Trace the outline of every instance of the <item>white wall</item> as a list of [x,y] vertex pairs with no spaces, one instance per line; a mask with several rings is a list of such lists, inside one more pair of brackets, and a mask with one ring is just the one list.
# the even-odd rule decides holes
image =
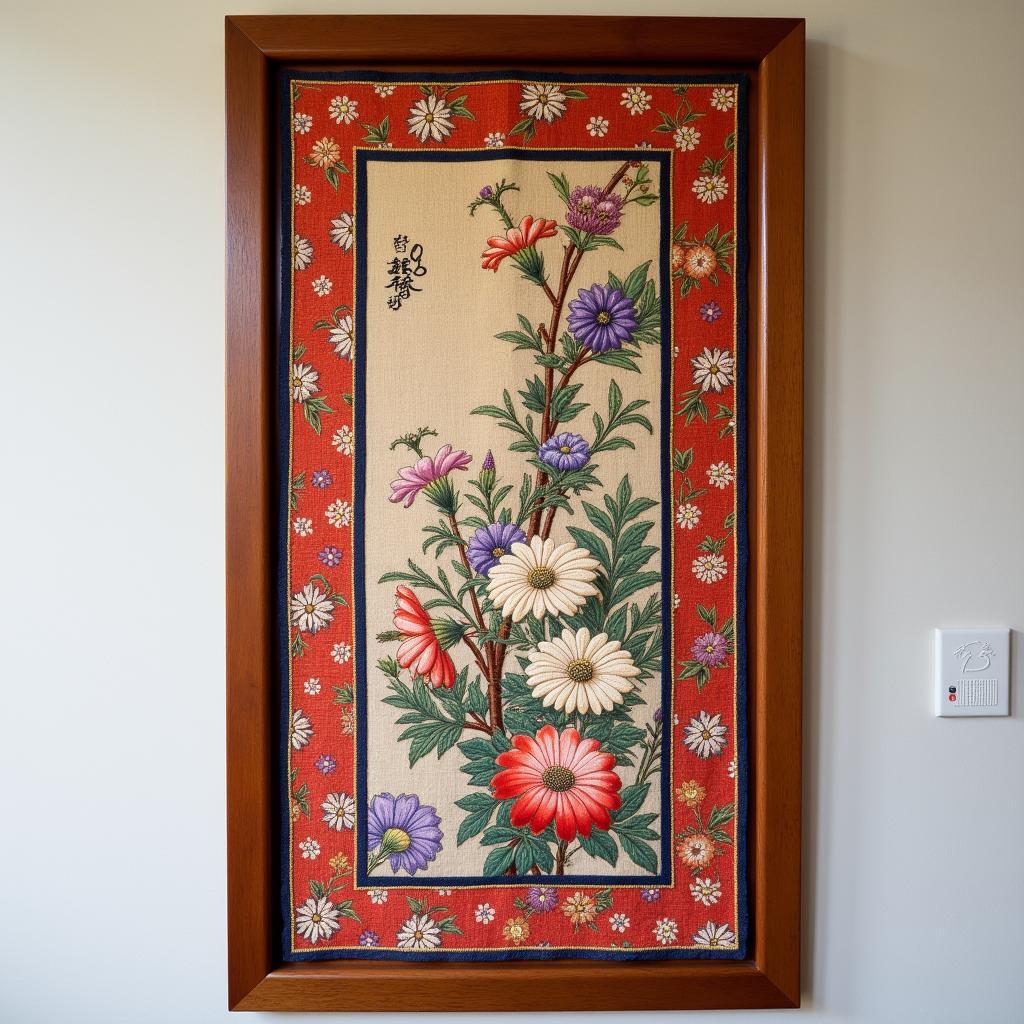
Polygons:
[[[3,0],[0,328],[3,344],[3,561],[0,878],[0,1020],[20,1022],[225,1021],[222,643],[222,7],[213,1]],[[806,1021],[1019,1021],[1024,991],[1022,964],[1024,724],[1020,718],[950,722],[930,716],[930,631],[934,625],[1003,624],[1024,629],[1024,405],[1022,140],[1019,98],[1024,5],[1012,2],[745,2],[524,0],[488,6],[494,12],[802,14],[808,18],[807,495]],[[358,9],[343,2],[247,0],[247,13]],[[427,8],[472,12],[486,5],[435,1]]]

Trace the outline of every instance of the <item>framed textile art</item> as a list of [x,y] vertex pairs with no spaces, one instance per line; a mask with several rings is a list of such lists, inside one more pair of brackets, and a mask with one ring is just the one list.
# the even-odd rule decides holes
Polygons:
[[[799,807],[795,752],[772,756],[768,732],[800,730],[792,671],[772,722],[770,645],[791,642],[800,613],[779,614],[773,602],[793,585],[766,572],[775,557],[793,555],[793,532],[765,544],[773,494],[799,496],[799,459],[770,447],[799,429],[799,393],[771,434],[771,410],[799,381],[799,321],[773,320],[764,268],[773,216],[764,157],[773,109],[770,55],[799,46],[783,68],[792,104],[802,83],[802,22],[760,22],[748,49],[775,43],[758,63],[715,53],[740,24],[701,21],[709,50],[638,71],[639,37],[663,27],[678,38],[686,19],[459,19],[456,39],[434,18],[426,40],[392,18],[228,19],[229,277],[241,247],[261,255],[239,277],[257,295],[255,336],[244,335],[245,302],[229,292],[229,447],[260,467],[257,481],[229,478],[229,533],[262,596],[259,610],[229,640],[229,810],[232,1004],[247,1008],[505,1008],[792,1004],[794,950],[772,971],[771,890],[793,890],[800,857],[789,841],[780,879],[765,875],[773,854],[765,823],[773,808],[764,787],[787,789],[774,809]],[[538,40],[572,27],[616,29],[635,53],[589,67],[552,59]],[[242,911],[260,937],[238,934],[245,805],[260,811],[259,912]],[[481,1000],[455,996],[484,971],[503,981]],[[609,978],[577,1003],[551,994],[587,978]],[[261,711],[239,730],[235,700],[248,691]],[[504,1001],[526,972],[537,993]],[[515,43],[499,61],[493,40],[508,28]],[[231,517],[259,505],[259,531]],[[784,389],[770,373],[776,356],[792,375]],[[799,298],[799,271],[776,287]],[[257,154],[244,173],[232,144]],[[382,968],[408,987],[378,988]],[[264,205],[249,203],[255,165]],[[577,33],[566,57],[587,61]],[[246,677],[256,645],[261,676]],[[231,218],[250,209],[259,224]]]

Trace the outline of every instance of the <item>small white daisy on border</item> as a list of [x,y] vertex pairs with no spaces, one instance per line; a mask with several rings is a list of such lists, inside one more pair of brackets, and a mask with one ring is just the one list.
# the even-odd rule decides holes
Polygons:
[[346,501],[339,499],[329,505],[325,511],[325,516],[330,524],[338,529],[350,525],[352,520],[352,506]]
[[312,261],[314,253],[313,247],[309,240],[296,233],[294,236],[292,249],[293,259],[293,266],[295,270],[300,271],[307,269]]
[[379,83],[374,86],[374,91],[380,98],[389,98],[395,91],[395,85],[384,83]]
[[337,124],[350,124],[358,115],[358,101],[351,99],[346,95],[333,97],[328,108],[329,115]]
[[723,556],[712,553],[706,553],[695,558],[692,563],[692,572],[701,582],[710,583],[717,582],[726,576],[728,569],[726,560]]
[[734,474],[732,468],[725,461],[720,461],[709,466],[706,472],[708,478],[709,484],[723,490],[734,481]]
[[688,530],[692,530],[698,525],[701,515],[701,510],[696,506],[691,503],[684,503],[678,507],[676,515],[676,522],[679,527]]
[[312,520],[306,517],[296,517],[293,523],[293,529],[296,534],[301,537],[310,536],[313,532],[313,524]]
[[495,910],[489,903],[477,904],[474,917],[477,923],[484,924],[490,924],[494,919],[496,914]]
[[652,930],[654,937],[660,944],[665,945],[676,941],[678,934],[678,926],[675,920],[667,918],[658,919]]
[[302,113],[294,114],[293,127],[296,134],[303,135],[307,134],[310,130],[313,124],[313,119],[310,115]]
[[711,100],[711,106],[715,109],[724,112],[728,111],[734,106],[735,100],[735,95],[733,89],[720,87],[713,90]]
[[388,890],[380,888],[368,889],[368,896],[372,904],[377,905],[382,905],[388,903]]
[[673,597],[672,605],[674,610],[679,609],[681,602],[680,594],[674,592]]
[[692,191],[702,203],[711,204],[724,198],[728,190],[728,181],[721,175],[701,175],[693,182]]
[[504,133],[500,132],[489,132],[485,138],[485,144],[487,148],[500,148],[504,146],[506,141],[506,137]]
[[629,86],[621,95],[620,104],[628,109],[632,116],[645,113],[651,107],[652,95],[645,92],[641,86]]
[[735,362],[728,349],[710,348],[704,347],[703,352],[691,360],[694,384],[704,392],[713,391],[720,393],[734,382]]
[[352,649],[350,645],[344,642],[340,642],[333,645],[331,652],[332,659],[338,664],[345,664],[351,659],[352,653]]
[[684,152],[694,151],[699,142],[702,134],[695,128],[688,126],[683,126],[676,130],[673,137],[676,148]]
[[684,731],[684,746],[703,760],[720,755],[727,742],[727,727],[721,723],[722,713],[710,714],[702,709],[697,716],[691,718]]
[[609,918],[609,925],[612,930],[618,932],[623,932],[630,927],[631,922],[629,917],[623,913],[614,913]]
[[303,685],[304,692],[306,695],[313,696],[317,695],[321,692],[322,686],[319,678],[314,677],[305,681]]
[[341,455],[350,456],[353,454],[354,446],[354,435],[351,427],[344,425],[336,430],[332,438],[332,445]]
[[332,289],[333,285],[332,281],[323,274],[320,277],[313,280],[312,285],[313,289],[317,296],[323,297],[329,294]]
[[298,847],[302,852],[302,859],[315,860],[320,854],[321,850],[320,845],[316,840],[311,837],[307,837],[305,841],[299,842]]
[[293,198],[295,205],[300,206],[306,205],[311,201],[312,195],[311,191],[307,186],[299,184],[295,186]]
[[728,778],[734,779],[736,778],[738,766],[737,758],[733,757],[729,762],[727,769]]
[[607,134],[610,123],[608,119],[599,115],[594,115],[589,120],[587,126],[588,133],[593,137],[603,137]]
[[694,934],[693,939],[694,944],[703,948],[733,948],[736,943],[735,935],[726,924],[717,925],[710,920]]
[[339,832],[352,829],[355,823],[355,800],[346,793],[328,793],[320,806],[323,813],[322,820],[332,829]]
[[640,150],[649,150],[653,148],[651,141],[644,140],[635,144],[634,148]]
[[704,878],[696,877],[689,887],[690,892],[695,902],[699,903],[705,906],[713,906],[721,897],[721,882],[713,880],[709,877]]

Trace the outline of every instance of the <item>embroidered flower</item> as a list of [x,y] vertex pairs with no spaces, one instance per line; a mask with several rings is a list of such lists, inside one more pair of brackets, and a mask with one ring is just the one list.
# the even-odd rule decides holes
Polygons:
[[329,168],[341,160],[341,149],[339,145],[333,138],[323,137],[313,145],[308,161],[313,165],[322,168]]
[[701,132],[690,126],[683,126],[676,129],[673,136],[674,143],[677,149],[684,152],[693,151],[699,143],[701,136]]
[[325,775],[329,775],[335,771],[337,766],[336,760],[332,755],[324,754],[317,758],[315,765],[316,769]]
[[312,520],[306,517],[296,517],[293,521],[293,529],[297,536],[303,537],[311,535],[313,531],[313,525]]
[[530,933],[529,925],[526,919],[519,915],[518,917],[510,918],[503,927],[502,932],[504,938],[515,945],[519,945],[526,941]]
[[693,182],[692,191],[702,203],[711,204],[724,198],[728,190],[728,181],[721,175],[701,175]]
[[314,696],[319,694],[322,688],[320,680],[317,678],[309,678],[303,685],[304,693],[308,696]]
[[295,186],[293,197],[295,205],[300,206],[306,205],[312,200],[312,194],[310,189],[306,186],[301,184]]
[[436,142],[442,142],[453,131],[452,111],[441,98],[435,95],[430,95],[419,100],[410,108],[408,117],[409,133],[415,136],[423,144],[430,139]]
[[401,668],[409,670],[412,675],[428,681],[435,688],[452,688],[455,680],[455,668],[451,657],[442,646],[436,631],[437,624],[433,622],[412,590],[403,585],[396,589],[397,607],[393,616],[394,625],[404,639],[397,653],[397,662]]
[[303,859],[315,860],[320,855],[321,849],[319,843],[311,837],[307,837],[306,840],[298,843],[298,847],[301,852]]
[[590,448],[588,442],[580,435],[568,432],[563,432],[548,439],[538,450],[538,460],[562,472],[581,469],[590,460]]
[[377,905],[382,905],[387,903],[388,899],[388,890],[380,888],[372,888],[367,891],[367,894],[372,904]]
[[354,827],[355,821],[355,802],[352,797],[344,793],[328,793],[321,805],[323,815],[322,819],[330,828],[340,832]]
[[531,613],[536,619],[546,615],[573,615],[583,606],[587,598],[598,593],[594,583],[600,563],[586,551],[567,542],[557,546],[551,538],[543,540],[535,535],[528,544],[516,542],[489,572],[488,597],[503,613],[517,623]]
[[485,144],[487,148],[500,148],[505,145],[506,137],[504,133],[500,132],[491,132],[486,135],[485,140]]
[[330,524],[335,527],[340,528],[351,525],[352,513],[352,506],[346,501],[339,499],[329,505],[325,511],[325,516]]
[[715,925],[712,921],[708,921],[705,925],[694,934],[693,939],[694,944],[703,948],[734,948],[736,944],[735,934],[729,929],[727,924]]
[[440,448],[434,458],[422,457],[412,466],[399,469],[399,479],[391,483],[392,492],[388,499],[394,503],[403,502],[405,508],[409,508],[422,490],[426,498],[436,504],[450,504],[447,493],[452,491],[452,486],[447,480],[448,475],[455,470],[466,470],[472,459],[465,451],[454,451],[449,443]]
[[707,278],[717,269],[717,258],[714,249],[708,245],[700,244],[683,247],[682,266],[686,275],[698,281]]
[[727,573],[727,563],[725,558],[719,554],[707,553],[696,557],[692,563],[692,572],[701,582],[714,583],[724,578]]
[[691,503],[684,503],[677,508],[676,519],[677,525],[684,529],[691,530],[695,528],[698,524],[701,516],[701,510],[696,506]]
[[696,661],[708,668],[718,668],[724,665],[728,651],[728,640],[719,632],[708,632],[695,638],[691,648],[691,654]]
[[526,902],[533,911],[540,913],[545,913],[554,909],[558,902],[557,892],[553,887],[537,886],[531,886],[527,892]]
[[585,627],[575,631],[565,628],[560,636],[539,643],[537,650],[531,653],[526,670],[527,682],[535,697],[543,700],[543,706],[570,713],[591,713],[595,715],[612,711],[636,685],[635,681],[640,672],[629,652],[622,649],[619,641],[609,640],[608,634],[600,633],[591,638],[590,631]]
[[588,133],[593,137],[602,137],[607,134],[610,124],[608,119],[599,115],[594,115],[588,120],[587,129]]
[[329,294],[332,289],[333,285],[331,280],[322,274],[321,276],[313,280],[312,285],[313,289],[317,296],[323,297]]
[[488,903],[477,904],[475,912],[475,919],[477,923],[484,924],[490,924],[494,920],[496,913],[495,909]]
[[659,901],[661,897],[661,890],[656,888],[643,888],[640,893],[641,898],[644,902],[651,903]]
[[705,322],[712,323],[718,320],[722,315],[722,311],[717,302],[710,301],[701,305],[699,309],[699,315]]
[[357,115],[358,102],[344,95],[334,97],[330,102],[328,109],[329,116],[338,124],[349,124],[356,119]]
[[354,447],[354,435],[351,427],[346,425],[337,429],[332,437],[332,444],[339,453],[350,457],[353,453]]
[[402,925],[397,934],[397,944],[398,948],[415,949],[432,949],[441,946],[441,934],[439,926],[432,918],[426,915],[414,915]]
[[374,947],[378,945],[380,937],[377,932],[367,929],[360,933],[358,940],[360,946],[369,947]]
[[314,730],[310,721],[303,713],[301,709],[293,710],[291,721],[289,725],[289,740],[293,749],[298,750],[306,746],[313,735]]
[[313,471],[311,478],[311,485],[315,488],[320,489],[324,489],[330,486],[333,482],[332,477],[329,471],[325,469]]
[[386,83],[379,83],[374,86],[374,91],[376,95],[382,98],[389,98],[395,91],[396,86]]
[[595,283],[591,288],[578,290],[578,298],[569,302],[568,328],[580,344],[597,354],[621,348],[623,343],[631,339],[638,326],[634,303],[618,289]]
[[641,86],[631,86],[622,91],[620,103],[633,116],[645,113],[651,107],[652,95],[645,92]]
[[333,645],[331,652],[332,660],[339,664],[345,664],[351,659],[352,653],[352,649],[350,645],[346,643],[340,642]]
[[311,263],[314,253],[313,247],[309,241],[298,234],[294,235],[292,252],[293,256],[293,266],[295,270],[300,271],[307,269]]
[[662,918],[657,920],[652,931],[655,938],[661,945],[666,945],[676,941],[678,933],[678,926],[675,920],[667,918]]
[[343,556],[341,550],[334,546],[329,545],[322,548],[317,557],[322,564],[328,568],[335,568],[341,563]]
[[352,214],[348,212],[340,212],[338,217],[331,220],[331,228],[329,234],[331,241],[346,251],[350,251],[354,238],[354,224]]
[[614,913],[609,918],[609,925],[612,931],[621,933],[630,927],[631,922],[629,917],[623,913]]
[[514,258],[521,268],[527,269],[537,262],[535,246],[540,239],[557,236],[557,224],[554,220],[536,219],[527,214],[521,221],[519,226],[508,229],[505,236],[492,236],[487,241],[488,247],[481,256],[482,269],[496,271],[503,260],[510,256]]
[[306,900],[303,906],[296,908],[295,919],[296,933],[314,945],[321,939],[327,939],[340,928],[339,913],[328,897],[324,896],[316,899],[312,898]]
[[471,538],[467,546],[467,558],[472,568],[479,574],[487,576],[492,568],[498,564],[499,559],[509,552],[513,544],[526,543],[526,534],[514,523],[502,523],[498,522],[478,529]]
[[694,807],[700,804],[706,794],[705,787],[695,780],[689,780],[682,783],[675,791],[678,799],[682,801],[689,807]]
[[710,715],[702,709],[697,717],[691,717],[690,722],[684,730],[684,745],[692,752],[703,759],[719,755],[726,744],[727,727],[721,724],[721,713]]
[[291,598],[291,624],[303,632],[315,633],[332,621],[334,605],[330,598],[318,587],[310,582]]
[[725,461],[710,464],[707,470],[707,474],[708,480],[711,485],[720,489],[725,489],[734,479],[733,469]]
[[575,729],[569,727],[559,734],[552,725],[544,725],[535,738],[523,735],[512,736],[513,749],[500,753],[495,760],[504,770],[497,773],[492,781],[496,800],[515,799],[509,820],[514,828],[529,825],[534,835],[539,835],[554,819],[556,835],[565,842],[572,841],[579,834],[589,838],[593,826],[606,831],[611,825],[610,811],[620,808],[621,779],[612,769],[617,761],[614,754],[601,751],[597,739],[582,740]]
[[737,758],[733,757],[729,762],[727,768],[727,773],[730,779],[735,779],[737,773],[738,765]]
[[693,380],[702,392],[714,391],[718,393],[733,383],[735,364],[729,350],[711,349],[705,347],[702,353],[691,360],[693,368]]
[[735,98],[734,91],[729,88],[716,88],[712,91],[711,106],[717,110],[725,112],[732,108],[735,102]]
[[563,115],[567,108],[567,96],[557,85],[536,83],[524,85],[520,104],[520,108],[524,113],[538,121],[552,122]]
[[721,897],[721,882],[706,878],[696,877],[689,887],[690,892],[695,902],[700,903],[705,906],[714,906]]
[[597,911],[596,902],[593,897],[578,891],[571,896],[566,898],[562,906],[562,910],[576,931],[582,925],[589,924],[595,920]]
[[317,383],[319,376],[318,372],[313,367],[302,363],[292,365],[291,392],[293,400],[300,403],[308,400],[313,394],[319,390]]
[[714,859],[716,851],[714,842],[710,835],[703,833],[694,833],[683,836],[676,842],[676,851],[688,867],[695,870],[700,870],[710,865]]
[[439,827],[441,820],[434,807],[421,804],[418,796],[403,794],[396,797],[387,792],[373,797],[368,809],[366,823],[367,849],[376,851],[368,864],[368,872],[387,859],[392,873],[402,870],[411,875],[427,866],[442,848],[443,834]]
[[567,205],[566,220],[569,226],[591,234],[610,235],[620,226],[623,203],[623,198],[615,193],[609,193],[595,185],[573,187]]
[[314,121],[310,115],[302,113],[294,114],[293,123],[294,133],[302,135],[307,134],[310,130]]

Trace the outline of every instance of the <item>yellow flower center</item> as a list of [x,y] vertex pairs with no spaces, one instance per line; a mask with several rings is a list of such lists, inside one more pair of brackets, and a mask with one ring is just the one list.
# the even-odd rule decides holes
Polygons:
[[712,738],[710,732],[705,729],[702,733],[702,738],[705,740],[709,740]]
[[570,679],[577,683],[583,683],[591,681],[594,677],[594,667],[591,661],[584,658],[578,658],[570,662],[567,667],[566,672]]
[[419,929],[414,930],[414,938],[417,940],[422,940],[424,933]]
[[542,783],[550,790],[556,792],[564,792],[569,790],[575,785],[576,779],[574,774],[568,769],[560,765],[553,765],[545,770],[542,775]]
[[314,923],[319,923],[321,920],[321,914],[313,914],[310,920]]
[[598,313],[597,318],[597,323],[604,325],[609,323],[611,319],[610,314],[606,311],[602,311]]
[[393,827],[386,830],[382,838],[380,845],[380,850],[388,854],[403,852],[408,849],[411,843],[411,838],[407,832],[398,828]]
[[706,653],[713,653],[715,649],[714,644],[710,643],[705,646]]
[[709,373],[713,375],[717,374],[719,372],[719,368],[717,364],[712,364],[709,368]]
[[428,112],[423,119],[428,123],[432,123],[434,119],[434,115]]
[[310,603],[305,604],[305,610],[307,614],[311,614],[314,610],[314,605]]
[[527,578],[527,582],[530,587],[541,590],[549,588],[555,583],[556,579],[554,571],[549,566],[537,566],[529,571]]
[[500,558],[506,553],[504,549],[500,547],[494,547],[491,551],[492,556],[496,558]]

